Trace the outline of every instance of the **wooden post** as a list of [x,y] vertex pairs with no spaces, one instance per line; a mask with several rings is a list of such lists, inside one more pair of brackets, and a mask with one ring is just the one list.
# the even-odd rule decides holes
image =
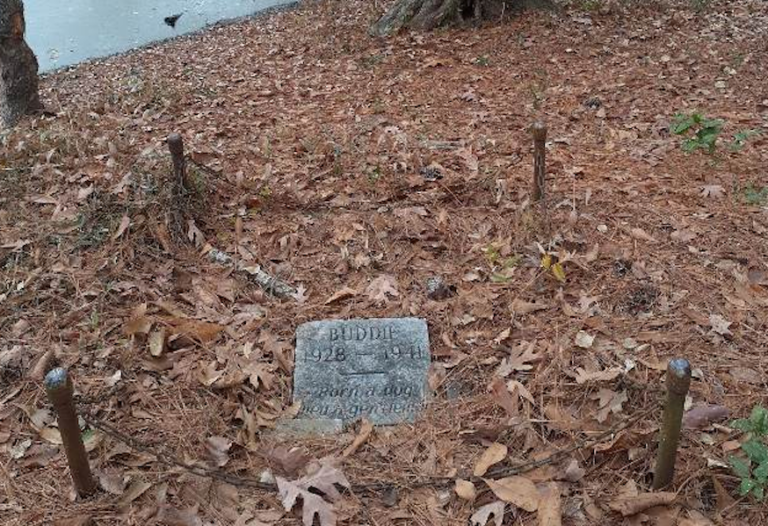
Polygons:
[[183,140],[180,134],[176,133],[172,133],[167,138],[168,147],[172,158],[173,168],[173,177],[179,191],[183,190],[188,192],[189,188],[187,183],[186,162],[184,152]]
[[679,358],[669,361],[666,378],[667,396],[660,436],[657,460],[654,475],[653,490],[663,489],[672,483],[674,473],[676,457],[680,436],[685,399],[689,389],[691,380],[691,368],[688,360]]
[[534,168],[533,179],[532,200],[536,202],[544,199],[545,195],[546,159],[546,147],[547,127],[543,122],[537,121],[532,125],[531,130],[534,140]]
[[78,419],[73,399],[73,386],[67,371],[63,368],[54,368],[46,375],[44,381],[48,397],[56,412],[58,421],[58,425],[70,470],[71,475],[77,494],[82,498],[95,492],[96,488],[79,428]]

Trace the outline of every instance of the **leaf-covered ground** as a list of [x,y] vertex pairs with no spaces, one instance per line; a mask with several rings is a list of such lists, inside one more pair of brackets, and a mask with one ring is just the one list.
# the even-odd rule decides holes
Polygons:
[[[728,426],[767,398],[768,230],[768,6],[760,0],[718,1],[695,11],[690,5],[656,2],[643,6],[590,2],[556,11],[512,15],[488,27],[373,39],[365,31],[384,7],[367,2],[324,0],[46,76],[41,85],[49,116],[33,118],[0,138],[0,523],[12,524],[299,524],[315,510],[322,524],[468,524],[598,524],[657,525],[759,524],[767,520],[764,505],[737,495],[738,479],[726,464],[746,437]],[[277,420],[296,414],[290,398],[294,330],[301,323],[319,318],[414,316],[427,318],[432,345],[432,403],[416,425],[372,429],[364,424],[334,438],[289,438],[271,431]],[[74,500],[55,424],[40,379],[55,364],[71,368],[82,409],[147,447],[129,447],[106,432],[83,428],[101,490],[94,498]],[[688,407],[716,406],[684,432],[673,492],[649,495],[666,361],[686,356],[695,370]],[[671,130],[674,114],[697,112],[725,122],[717,150],[686,153]],[[547,204],[531,206],[532,143],[528,127],[539,118],[549,125]],[[206,254],[212,247],[232,254],[240,267],[258,266],[299,290],[295,298],[278,300]],[[165,137],[181,132],[190,154],[190,196],[174,197]],[[173,455],[186,464],[279,484],[281,493],[200,477],[162,462]],[[571,452],[531,472],[500,479],[499,471],[559,452]],[[441,276],[452,295],[430,300],[426,281]],[[739,152],[727,148],[733,134],[757,129]]]

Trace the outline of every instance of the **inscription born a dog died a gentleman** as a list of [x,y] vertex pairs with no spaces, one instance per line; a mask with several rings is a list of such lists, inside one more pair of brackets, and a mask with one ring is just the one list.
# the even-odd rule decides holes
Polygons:
[[349,423],[363,416],[375,424],[394,424],[404,422],[413,422],[423,407],[427,396],[427,373],[430,362],[428,330],[425,320],[414,318],[387,318],[322,321],[309,322],[298,327],[294,375],[294,400],[302,403],[298,419],[336,420]]

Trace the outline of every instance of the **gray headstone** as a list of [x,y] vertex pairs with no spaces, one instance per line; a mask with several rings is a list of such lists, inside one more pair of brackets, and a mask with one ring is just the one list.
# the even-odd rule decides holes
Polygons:
[[375,424],[393,424],[414,421],[426,402],[428,392],[427,379],[430,357],[428,330],[426,320],[414,318],[387,318],[323,321],[309,322],[298,327],[296,334],[296,350],[294,376],[294,401],[302,401],[302,407],[297,419],[348,423],[364,416]]

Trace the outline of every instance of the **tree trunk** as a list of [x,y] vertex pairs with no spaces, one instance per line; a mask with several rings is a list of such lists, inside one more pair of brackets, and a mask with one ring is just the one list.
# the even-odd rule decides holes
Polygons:
[[370,34],[374,36],[384,36],[393,34],[403,29],[432,30],[438,27],[459,24],[469,19],[475,22],[483,20],[497,20],[505,15],[531,8],[540,9],[551,9],[555,6],[552,0],[397,0],[393,7],[378,20],[370,29]]
[[22,0],[0,0],[0,129],[12,127],[17,124],[20,118],[26,114],[42,109],[38,92],[38,62],[33,52],[24,40],[25,24]]
[[[428,30],[458,22],[462,20],[462,7],[468,0],[400,0],[370,28],[370,33],[375,36],[383,36],[395,33],[405,28]],[[483,0],[469,0],[470,3],[480,2]]]

